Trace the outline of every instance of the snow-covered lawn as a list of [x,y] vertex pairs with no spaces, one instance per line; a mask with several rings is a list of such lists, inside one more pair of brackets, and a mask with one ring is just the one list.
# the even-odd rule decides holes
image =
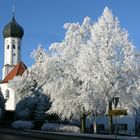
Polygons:
[[78,126],[66,125],[62,124],[48,123],[44,123],[42,127],[41,128],[42,131],[51,131],[64,132],[80,132],[80,128]]
[[12,128],[17,129],[33,129],[34,125],[33,126],[32,122],[28,121],[17,120],[19,121],[15,121],[11,124],[12,126]]

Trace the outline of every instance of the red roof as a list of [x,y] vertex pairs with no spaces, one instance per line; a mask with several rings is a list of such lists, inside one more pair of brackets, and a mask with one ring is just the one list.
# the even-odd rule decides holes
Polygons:
[[11,71],[12,72],[9,72],[5,78],[0,82],[2,83],[8,83],[8,81],[12,80],[15,76],[22,75],[27,68],[25,64],[21,61],[21,62],[16,65]]

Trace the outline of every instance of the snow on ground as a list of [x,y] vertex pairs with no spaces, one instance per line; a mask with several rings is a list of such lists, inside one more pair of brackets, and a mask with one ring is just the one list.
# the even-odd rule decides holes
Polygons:
[[[53,131],[58,132],[77,132],[75,133],[79,132],[80,134],[80,128],[78,126],[70,125],[61,124],[53,123],[44,123],[41,128],[42,132],[43,131],[55,132]],[[33,129],[34,127],[33,123],[29,121],[25,121],[19,120],[18,121],[14,121],[11,125],[12,125],[12,128],[17,129],[23,130],[24,129]]]
[[48,123],[44,123],[42,127],[41,128],[42,131],[53,131],[57,132],[55,131],[60,132],[80,132],[80,128],[77,126],[68,125],[60,124]]
[[19,121],[15,121],[11,124],[12,126],[12,128],[17,129],[31,129],[35,126],[31,123],[33,122],[27,121],[17,120]]

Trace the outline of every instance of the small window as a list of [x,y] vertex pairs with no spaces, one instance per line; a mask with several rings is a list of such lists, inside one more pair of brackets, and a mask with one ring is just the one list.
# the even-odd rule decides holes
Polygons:
[[13,56],[16,56],[15,52],[14,54],[13,52]]
[[6,98],[8,101],[9,97],[9,90],[7,88],[6,93]]
[[97,127],[98,130],[104,130],[105,128],[104,129],[104,124],[98,124]]
[[13,49],[15,49],[15,44],[13,44]]
[[7,49],[9,49],[9,45],[7,45]]
[[18,50],[20,50],[20,46],[18,46]]
[[[127,130],[128,128],[127,124],[114,124],[113,128],[114,126],[114,131],[117,127],[117,130]],[[116,128],[115,129],[115,127],[116,127]]]

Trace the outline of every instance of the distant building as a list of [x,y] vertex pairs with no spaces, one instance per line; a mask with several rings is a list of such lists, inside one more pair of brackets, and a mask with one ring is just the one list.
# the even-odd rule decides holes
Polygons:
[[[138,129],[136,125],[136,120],[137,120],[135,116],[116,116],[118,117],[113,117],[113,123],[114,133],[125,135],[134,135],[136,134],[136,130]],[[93,118],[96,120],[94,120],[96,124],[97,133],[108,133],[110,129],[109,122],[109,116],[101,116],[103,117],[99,117]]]
[[14,89],[9,88],[8,83],[9,85],[9,81],[13,79],[15,76],[22,75],[26,69],[27,68],[23,62],[21,60],[21,46],[22,38],[24,34],[24,31],[22,27],[17,23],[15,19],[14,15],[13,13],[13,17],[11,21],[5,26],[3,30],[4,44],[4,64],[2,72],[2,80],[0,83],[0,87],[3,94],[5,99],[7,99],[5,107],[6,110],[11,111],[15,110],[16,105],[18,101],[17,97],[16,99],[16,94],[14,91]]

